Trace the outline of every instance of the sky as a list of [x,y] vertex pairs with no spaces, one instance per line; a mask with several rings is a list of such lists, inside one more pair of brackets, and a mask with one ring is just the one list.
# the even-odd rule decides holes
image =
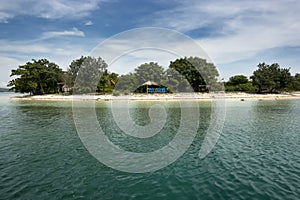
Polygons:
[[[66,70],[72,60],[89,55],[95,47],[119,33],[137,28],[152,27],[166,28],[186,35],[195,41],[209,57],[218,69],[222,77],[228,78],[234,75],[241,74],[250,76],[260,62],[264,62],[268,64],[279,63],[281,67],[291,68],[291,74],[300,73],[300,0],[294,0],[197,0],[170,0],[166,1],[154,0],[53,0],[49,1],[33,0],[1,0],[0,9],[0,87],[4,87],[11,78],[10,71],[31,60],[44,58],[56,63],[62,68]],[[143,52],[135,52],[136,63],[123,56],[116,63],[123,68],[112,68],[112,70],[122,74],[130,71],[142,62],[155,61],[167,68],[170,60],[177,57],[165,52],[161,55],[160,51],[147,50]],[[158,36],[159,43],[168,46],[170,41]],[[122,45],[131,44],[132,37]]]

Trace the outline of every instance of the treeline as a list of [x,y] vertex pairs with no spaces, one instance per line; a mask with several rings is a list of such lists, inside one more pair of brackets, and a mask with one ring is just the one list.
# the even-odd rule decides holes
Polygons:
[[254,71],[252,76],[250,76],[250,81],[246,76],[242,75],[238,75],[230,77],[229,81],[225,83],[225,87],[226,91],[236,91],[254,93],[276,93],[296,91],[300,91],[300,74],[296,73],[293,77],[290,72],[290,68],[280,68],[279,64],[276,63],[269,65],[265,63],[261,63],[257,65],[258,69]]
[[152,62],[143,64],[135,68],[134,72],[124,75],[120,75],[108,71],[108,66],[102,58],[86,57],[82,57],[72,61],[67,70],[63,71],[58,65],[45,59],[35,60],[28,62],[24,65],[20,65],[17,69],[12,70],[11,76],[17,77],[9,82],[8,86],[14,91],[24,93],[29,93],[33,95],[50,94],[66,92],[69,93],[97,93],[102,94],[115,92],[116,93],[146,92],[145,86],[145,82],[150,81],[162,87],[166,87],[168,92],[196,92],[221,91],[225,85],[225,91],[236,91],[258,93],[279,93],[279,92],[300,90],[300,75],[291,76],[290,69],[282,68],[277,64],[268,65],[264,63],[258,64],[258,69],[254,71],[250,79],[243,75],[237,75],[230,78],[228,82],[223,83],[215,66],[203,59],[196,57],[184,57],[171,62],[166,70],[157,63]]
[[[32,62],[28,62],[24,65],[20,65],[17,69],[11,71],[11,76],[15,76],[18,77],[9,82],[7,86],[12,88],[9,89],[16,92],[27,93],[33,95],[52,94],[64,92],[72,93],[74,89],[75,85],[75,81],[79,73],[79,70],[81,70],[80,76],[86,76],[87,81],[92,79],[92,77],[97,78],[102,74],[101,79],[97,88],[97,91],[101,92],[104,86],[106,91],[112,91],[114,86],[107,83],[102,80],[112,81],[112,79],[117,79],[118,75],[114,73],[109,73],[107,70],[107,65],[104,60],[100,58],[86,57],[82,57],[78,59],[73,61],[72,61],[67,70],[68,71],[63,71],[58,65],[45,59],[35,60],[33,58]],[[89,93],[94,92],[89,88],[84,88],[83,86],[81,93]]]
[[148,81],[152,81],[158,84],[158,85],[167,87],[168,92],[206,92],[210,90],[222,90],[222,86],[218,80],[219,74],[216,67],[212,63],[208,63],[206,60],[196,57],[183,58],[177,59],[175,61],[171,61],[169,66],[166,70],[161,66],[157,63],[152,62],[143,64],[135,68],[134,72],[119,77],[119,81],[115,89],[126,93],[129,91],[142,92],[146,92],[145,87],[141,87],[144,83]]
[[10,90],[17,92],[24,93],[28,93],[36,95],[39,94],[48,94],[57,93],[58,91],[59,84],[62,83],[62,78],[64,73],[60,67],[56,64],[51,62],[46,59],[34,60],[33,58],[32,62],[28,62],[24,65],[20,65],[17,69],[11,71],[11,76],[17,76],[17,78],[10,81],[7,87],[12,87]]
[[211,63],[206,62],[206,60],[197,57],[181,58],[171,62],[167,71],[157,63],[152,62],[143,64],[135,68],[134,72],[124,75],[119,76],[118,74],[108,71],[106,62],[102,58],[82,57],[72,61],[67,70],[63,71],[58,65],[45,59],[37,60],[32,60],[32,62],[28,62],[24,65],[20,65],[17,69],[12,70],[11,76],[16,76],[18,77],[9,82],[8,86],[14,91],[24,93],[29,93],[35,95],[59,93],[65,91],[78,93],[110,93],[114,91],[126,93],[137,92],[144,92],[142,85],[147,81],[151,81],[156,83],[161,86],[167,86],[169,92],[189,92],[187,91],[203,92],[214,89],[222,86],[218,81],[219,74],[215,66]]
[[0,92],[7,92],[10,91],[6,88],[0,88]]

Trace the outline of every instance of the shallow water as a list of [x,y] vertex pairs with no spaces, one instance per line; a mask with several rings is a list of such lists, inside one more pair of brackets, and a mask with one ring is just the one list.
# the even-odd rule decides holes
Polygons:
[[[210,102],[200,102],[200,126],[193,142],[189,149],[177,160],[165,168],[153,172],[138,174],[117,171],[97,161],[86,149],[82,143],[76,131],[73,118],[71,102],[59,102],[9,101],[10,94],[0,94],[0,199],[173,199],[299,199],[300,195],[300,123],[300,100],[264,101],[228,101],[226,107],[227,113],[222,135],[211,153],[204,159],[199,159],[198,153],[210,121],[211,107]],[[146,139],[137,139],[124,134],[116,125],[112,116],[109,102],[98,102],[96,106],[96,113],[100,124],[109,139],[115,144],[128,151],[143,152],[153,151],[166,145],[174,136],[179,125],[178,115],[180,115],[179,105],[175,103],[166,103],[168,117],[162,133],[154,137]],[[148,109],[153,104],[145,101],[129,111],[137,124],[144,125],[149,123]]]

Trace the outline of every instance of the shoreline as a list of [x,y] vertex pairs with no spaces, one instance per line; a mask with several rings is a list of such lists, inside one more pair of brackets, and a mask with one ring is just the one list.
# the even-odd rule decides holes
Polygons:
[[279,94],[259,94],[237,93],[203,93],[205,94],[200,93],[184,94],[185,93],[179,94],[181,93],[175,94],[145,94],[123,95],[118,96],[108,95],[54,95],[56,94],[50,95],[22,96],[15,96],[10,98],[11,100],[32,101],[91,101],[89,100],[96,101],[129,100],[130,101],[185,101],[183,100],[190,101],[202,101],[225,100],[235,100],[242,101],[259,100],[257,101],[264,100],[281,100],[300,99],[300,92],[293,92],[295,93]]

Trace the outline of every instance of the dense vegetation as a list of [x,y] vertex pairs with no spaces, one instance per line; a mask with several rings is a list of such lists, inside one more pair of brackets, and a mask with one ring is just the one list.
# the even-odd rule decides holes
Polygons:
[[7,88],[0,88],[0,92],[8,92],[10,90]]
[[196,57],[183,58],[177,59],[175,61],[171,62],[169,68],[166,70],[161,66],[157,63],[152,62],[143,64],[137,67],[134,71],[135,72],[120,76],[117,85],[115,89],[121,91],[140,91],[138,87],[147,81],[153,81],[162,86],[166,86],[170,92],[187,92],[196,91],[194,92],[208,91],[208,87],[215,88],[220,88],[220,83],[217,82],[219,74],[215,66],[211,63],[207,63],[206,60]]
[[[147,81],[152,81],[161,86],[167,87],[169,92],[205,92],[214,90],[221,91],[223,84],[220,80],[217,68],[212,64],[203,59],[196,57],[185,57],[171,61],[169,66],[166,70],[157,63],[152,62],[141,64],[131,73],[119,76],[118,74],[108,71],[106,62],[102,58],[86,57],[82,57],[72,61],[67,70],[63,71],[58,65],[45,59],[35,60],[28,62],[24,65],[20,65],[17,69],[11,71],[11,76],[17,77],[9,82],[8,86],[14,91],[24,93],[29,93],[34,95],[59,93],[64,92],[73,93],[71,92],[82,93],[111,93],[114,91],[119,93],[142,92],[146,90],[140,87]],[[260,63],[257,70],[255,70],[249,80],[245,75],[236,75],[231,77],[224,85],[226,91],[235,91],[257,93],[278,93],[286,91],[300,91],[300,74],[292,76],[290,72],[290,68],[282,68],[276,63],[269,65],[264,63]]]
[[237,75],[230,78],[225,84],[226,91],[238,91],[245,92],[266,93],[277,93],[295,91],[300,91],[300,74],[297,73],[295,76],[292,76],[290,72],[290,68],[282,68],[276,63],[269,65],[265,63],[261,63],[257,65],[258,69],[254,71],[252,76],[250,77],[251,83],[246,76],[242,75]]
[[234,91],[245,92],[254,92],[256,91],[256,87],[250,82],[246,76],[242,75],[235,75],[237,76],[230,77],[229,81],[225,83],[225,87],[226,91],[230,91],[230,92]]
[[9,82],[8,87],[13,86],[11,89],[17,92],[35,94],[33,95],[39,94],[43,94],[48,93],[46,94],[57,93],[59,90],[59,85],[62,81],[62,75],[63,73],[59,66],[54,63],[50,62],[46,59],[42,59],[38,60],[32,60],[32,62],[28,62],[24,65],[19,66],[17,70],[12,70],[11,76],[17,76],[19,77]]

